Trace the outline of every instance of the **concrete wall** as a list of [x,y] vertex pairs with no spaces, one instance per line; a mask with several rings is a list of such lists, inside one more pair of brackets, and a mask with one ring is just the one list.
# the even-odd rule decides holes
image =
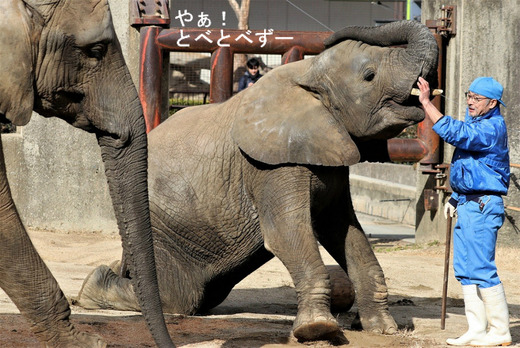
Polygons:
[[[445,110],[447,114],[460,119],[464,117],[466,106],[464,95],[472,81],[479,76],[492,76],[504,86],[504,100],[508,108],[501,108],[508,127],[511,162],[520,164],[520,124],[518,120],[520,109],[520,90],[518,86],[519,74],[520,48],[518,41],[520,30],[520,0],[423,0],[422,5],[422,20],[441,18],[440,6],[445,5],[457,5],[456,26],[457,34],[449,40],[446,65]],[[416,239],[421,242],[429,240],[444,240],[446,221],[441,213],[426,212],[418,206]],[[506,222],[499,235],[499,243],[518,243],[518,230],[516,222],[520,219],[519,213],[510,209],[505,210],[510,219]],[[520,207],[520,196],[518,179],[520,175],[520,168],[512,168],[512,179],[509,193],[505,200],[507,206]],[[417,192],[421,193],[423,188],[432,188],[434,183],[431,177],[424,176],[419,180]],[[445,163],[450,161],[453,148],[447,144],[445,148]]]
[[367,214],[386,218],[398,222],[410,225],[415,225],[416,209],[416,173],[414,167],[410,165],[406,165],[387,163],[360,163],[350,167],[350,181],[351,193],[355,210]]
[[[14,200],[25,224],[30,227],[63,231],[102,231],[106,233],[116,233],[117,229],[100,154],[95,136],[74,128],[57,118],[46,119],[34,113],[31,120],[26,127],[18,127],[17,134],[2,134],[7,169]],[[129,11],[128,0],[110,0],[114,24],[128,64],[132,67],[133,79],[137,82],[137,32],[128,25]]]

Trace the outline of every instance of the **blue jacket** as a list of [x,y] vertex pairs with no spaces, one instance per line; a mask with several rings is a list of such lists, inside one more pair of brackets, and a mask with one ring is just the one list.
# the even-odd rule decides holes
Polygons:
[[243,76],[239,79],[238,90],[238,92],[243,90],[247,88],[250,82],[254,83],[253,84],[257,82],[260,77],[262,77],[262,76],[258,71],[257,74],[253,75],[250,74],[249,71],[246,71]]
[[510,166],[507,133],[505,122],[498,106],[484,115],[477,117],[471,117],[466,109],[466,116],[463,122],[444,115],[433,127],[434,131],[446,142],[456,147],[451,163],[450,176],[450,184],[454,192],[451,196],[459,202],[463,195],[486,193],[494,193],[500,195],[506,195],[508,190],[510,177]]

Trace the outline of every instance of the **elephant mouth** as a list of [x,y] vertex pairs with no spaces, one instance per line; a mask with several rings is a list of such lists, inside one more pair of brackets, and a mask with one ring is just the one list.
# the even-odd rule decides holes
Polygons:
[[80,104],[84,98],[85,94],[78,90],[74,89],[69,89],[60,88],[53,92],[53,97],[54,105],[59,109],[64,109],[68,108],[72,104]]
[[362,134],[364,134],[358,138],[363,139],[367,138],[372,139],[386,139],[394,137],[398,135],[406,128],[422,121],[425,115],[422,109],[418,104],[417,99],[409,98],[402,101],[397,101],[391,98],[388,98],[383,102],[381,107],[375,113],[371,123],[367,124]]
[[88,123],[79,116],[82,115],[83,105],[85,99],[85,95],[82,91],[75,89],[70,89],[60,88],[51,93],[51,100],[46,103],[42,103],[42,106],[48,105],[51,108],[45,111],[43,116],[56,116],[77,127],[90,131]]
[[392,115],[402,122],[405,127],[421,122],[424,118],[424,113],[421,107],[417,97],[410,97],[401,102],[390,99],[385,103],[384,109],[388,110]]

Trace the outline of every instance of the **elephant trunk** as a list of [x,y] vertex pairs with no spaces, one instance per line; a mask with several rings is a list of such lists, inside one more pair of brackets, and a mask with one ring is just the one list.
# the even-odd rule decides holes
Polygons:
[[144,120],[141,109],[138,104],[135,108],[141,111],[139,117],[132,117],[134,125],[130,124],[126,139],[116,139],[111,134],[102,133],[97,135],[104,163],[111,196],[125,253],[129,262],[133,285],[145,319],[158,347],[170,347],[174,346],[168,333],[164,319],[157,280],[150,219],[147,180],[147,141]]
[[413,21],[399,21],[376,27],[346,27],[336,32],[326,39],[324,43],[327,48],[347,39],[361,41],[371,45],[386,46],[403,45],[407,45],[406,51],[404,49],[403,63],[413,65],[418,61],[420,62],[419,75],[430,81],[437,81],[434,77],[438,63],[438,46],[434,37],[428,28],[419,22]]

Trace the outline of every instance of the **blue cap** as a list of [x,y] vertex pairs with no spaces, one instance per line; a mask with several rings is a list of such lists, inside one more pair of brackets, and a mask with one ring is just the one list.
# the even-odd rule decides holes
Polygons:
[[501,100],[503,92],[503,88],[501,84],[492,77],[477,77],[472,83],[469,88],[469,91],[483,96],[491,99],[495,99],[499,102],[505,107],[506,106],[502,100]]

